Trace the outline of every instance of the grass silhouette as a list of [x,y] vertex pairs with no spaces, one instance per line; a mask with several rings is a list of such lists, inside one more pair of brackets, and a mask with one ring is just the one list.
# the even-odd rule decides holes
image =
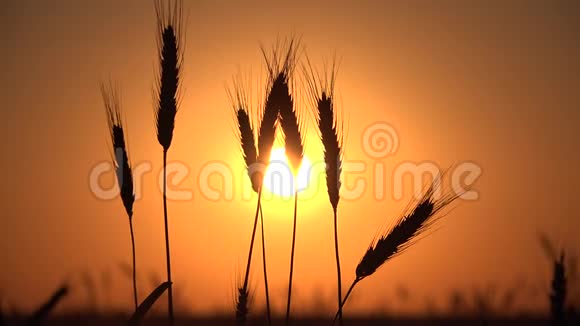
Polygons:
[[[545,255],[550,261],[552,265],[552,275],[550,287],[549,299],[552,324],[557,326],[566,325],[568,314],[567,300],[569,283],[568,278],[568,274],[574,275],[575,261],[566,261],[566,254],[563,248],[557,250],[547,235],[539,232],[538,237],[539,243]],[[572,273],[568,272],[572,269]]]
[[550,304],[552,319],[554,325],[564,325],[565,322],[566,306],[567,284],[565,263],[565,254],[563,250],[558,259],[553,262],[553,275],[551,285]]

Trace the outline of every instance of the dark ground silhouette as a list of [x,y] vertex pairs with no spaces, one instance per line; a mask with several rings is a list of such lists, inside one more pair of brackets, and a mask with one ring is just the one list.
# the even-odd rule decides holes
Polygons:
[[[491,318],[487,319],[475,318],[434,318],[430,319],[424,318],[384,318],[363,317],[359,318],[344,318],[345,325],[413,325],[499,325],[552,325],[551,320],[535,317],[507,318]],[[122,316],[111,316],[69,315],[67,316],[53,317],[48,319],[43,325],[127,325],[126,317]],[[185,318],[176,317],[175,325],[234,325],[234,318],[229,317]],[[330,318],[305,318],[294,320],[291,325],[301,326],[312,325],[331,325]],[[148,318],[141,325],[167,325],[167,316],[159,315],[161,316]],[[265,319],[248,319],[248,325],[266,325],[267,323]],[[580,325],[580,318],[576,316],[561,325]],[[7,319],[5,325],[22,325],[23,320]],[[273,320],[273,325],[282,325],[284,322],[284,318],[278,318]]]

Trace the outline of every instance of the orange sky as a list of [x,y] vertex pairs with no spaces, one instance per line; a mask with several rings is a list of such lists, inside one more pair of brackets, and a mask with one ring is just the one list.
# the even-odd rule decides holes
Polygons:
[[[241,200],[242,159],[237,146],[230,106],[223,86],[239,71],[252,71],[258,76],[263,64],[259,44],[272,45],[278,36],[298,35],[315,65],[335,54],[342,59],[336,89],[349,133],[344,146],[347,160],[365,163],[369,170],[362,175],[370,179],[370,167],[384,163],[388,185],[392,185],[392,174],[401,163],[430,161],[443,168],[462,162],[475,162],[484,172],[474,186],[480,197],[478,201],[460,201],[436,232],[360,284],[347,310],[361,313],[386,309],[399,312],[424,311],[433,304],[438,312],[448,309],[448,294],[455,288],[468,292],[495,283],[501,290],[520,282],[545,292],[551,268],[539,248],[535,233],[541,230],[569,249],[580,248],[580,239],[574,233],[580,226],[574,203],[580,183],[577,125],[580,120],[579,7],[576,2],[497,1],[390,2],[358,1],[227,2],[221,1],[186,1],[187,30],[181,110],[178,115],[169,162],[182,162],[190,172],[178,188],[192,190],[193,200],[169,201],[169,210],[174,277],[182,309],[202,313],[231,310],[236,276],[243,271],[255,202]],[[3,124],[0,145],[2,160],[0,239],[0,298],[24,311],[34,308],[60,283],[68,279],[74,290],[62,309],[86,306],[89,302],[82,279],[88,272],[97,284],[99,310],[131,307],[130,283],[117,266],[130,260],[129,230],[120,199],[100,200],[90,190],[89,177],[93,168],[109,158],[106,122],[98,82],[111,78],[121,83],[131,158],[135,164],[150,162],[153,171],[143,177],[142,197],[135,205],[135,224],[141,297],[152,288],[152,279],[164,277],[162,196],[157,186],[162,156],[154,130],[152,91],[156,70],[155,23],[153,5],[143,1],[5,1],[0,8]],[[323,187],[315,197],[300,204],[295,272],[296,310],[302,312],[316,311],[319,299],[333,305],[335,280],[331,210]],[[356,200],[342,201],[339,212],[344,283],[352,281],[355,267],[376,231],[398,215],[411,198],[412,188],[404,188],[404,199],[395,199],[389,187],[383,200],[377,200],[369,190]],[[292,203],[275,198],[265,202],[271,285],[276,309],[283,309],[291,236]],[[204,197],[198,185],[200,170],[214,160],[230,165],[235,177],[234,200],[212,200]],[[365,129],[383,120],[395,128],[400,143],[397,152],[378,160],[365,154],[361,142]],[[315,131],[310,121],[306,153],[313,162],[322,159]],[[545,310],[545,295],[526,294],[519,304]],[[256,306],[263,304],[260,266],[255,264]],[[397,293],[404,286],[410,290],[408,302],[398,302]],[[110,277],[113,283],[111,293],[101,284]],[[111,173],[101,181],[111,183]]]

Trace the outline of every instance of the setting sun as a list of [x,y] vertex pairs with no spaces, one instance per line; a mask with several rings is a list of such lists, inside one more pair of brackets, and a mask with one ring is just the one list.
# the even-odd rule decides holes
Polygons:
[[307,156],[304,156],[301,166],[295,179],[287,158],[284,148],[275,148],[272,151],[268,168],[264,177],[264,185],[266,190],[273,194],[284,197],[292,196],[297,188],[298,192],[305,190],[308,186],[312,177],[312,165]]

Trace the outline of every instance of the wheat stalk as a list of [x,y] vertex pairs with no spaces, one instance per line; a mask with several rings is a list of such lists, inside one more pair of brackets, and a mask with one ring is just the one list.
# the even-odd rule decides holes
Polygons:
[[[265,59],[272,88],[267,101],[278,108],[278,115],[280,119],[280,124],[284,135],[285,147],[285,151],[292,169],[296,175],[302,162],[304,149],[299,116],[294,107],[294,102],[290,90],[290,86],[293,73],[297,59],[297,51],[299,42],[291,38],[290,41],[276,45],[269,55],[263,46],[262,51]],[[290,265],[286,314],[286,324],[289,324],[290,313],[294,259],[296,232],[298,191],[296,186],[294,197],[295,200]],[[281,52],[284,56],[280,57]]]
[[[233,87],[233,91],[228,90],[228,96],[235,112],[239,132],[238,136],[244,160],[246,164],[246,169],[252,185],[252,189],[261,196],[262,171],[254,172],[255,167],[259,165],[257,161],[258,155],[256,148],[253,125],[252,127],[249,110],[250,106],[248,93],[244,88],[240,80],[234,80]],[[255,220],[252,235],[247,267],[243,286],[238,289],[238,298],[236,306],[236,318],[238,325],[244,325],[248,311],[247,305],[248,280],[256,228],[257,219]],[[266,303],[268,323],[271,326],[271,318],[266,256],[266,250],[264,230],[264,220],[261,205],[260,203],[258,208],[260,215],[261,236],[262,244],[262,256]]]
[[[428,188],[422,198],[418,200],[412,208],[409,213],[405,214],[400,218],[396,222],[387,232],[377,239],[372,242],[359,263],[356,268],[356,276],[340,306],[343,307],[355,286],[365,278],[370,276],[386,262],[391,259],[401,254],[419,240],[419,237],[444,215],[437,214],[456,199],[460,196],[454,193],[449,193],[444,195],[440,198],[435,198],[436,191],[439,189],[441,180],[438,176]],[[337,311],[334,321],[336,321],[338,315]]]
[[[252,238],[249,251],[245,279],[245,285],[248,281],[255,234],[258,220],[258,213],[262,214],[261,201],[264,175],[269,164],[272,148],[274,144],[277,126],[278,117],[280,108],[277,102],[277,95],[280,91],[280,85],[272,83],[270,79],[266,87],[266,95],[264,103],[264,107],[260,119],[260,124],[258,130],[257,144],[258,150],[256,163],[253,167],[248,169],[251,179],[257,178],[259,182],[257,205],[252,234]],[[264,275],[266,290],[266,296],[268,315],[268,322],[271,323],[271,315],[269,305],[269,296],[267,288],[266,258],[264,234],[263,216],[261,214],[262,240],[262,251]]]
[[170,325],[174,325],[173,298],[173,284],[171,280],[171,268],[166,191],[166,170],[167,154],[172,141],[176,114],[178,110],[178,102],[180,79],[180,72],[182,61],[182,4],[180,0],[168,2],[167,7],[160,0],[156,0],[155,7],[157,21],[158,37],[157,41],[159,50],[160,72],[159,80],[157,87],[158,104],[155,112],[158,140],[163,149],[163,197],[167,277],[167,281],[170,285],[168,289],[168,308]]
[[132,170],[128,154],[122,118],[122,113],[118,91],[110,83],[108,87],[101,83],[101,93],[106,111],[108,127],[114,152],[113,157],[113,162],[116,168],[115,171],[122,201],[129,220],[130,231],[132,247],[132,267],[133,289],[133,295],[135,310],[138,306],[138,298],[136,280],[136,260],[134,236],[132,219],[133,215],[133,205],[135,200]]
[[268,281],[267,271],[266,254],[266,246],[264,226],[264,221],[263,212],[261,206],[259,207],[260,213],[261,236],[262,242],[262,250],[263,266],[263,270],[265,289],[266,308],[268,325],[271,326],[272,324],[270,301]]
[[[275,139],[279,107],[276,102],[276,96],[279,92],[279,85],[275,85],[270,82],[267,86],[266,98],[260,120],[258,131],[258,138],[256,162],[252,165],[247,164],[252,162],[253,158],[252,141],[253,135],[253,131],[249,122],[249,118],[246,120],[247,113],[237,111],[238,124],[240,129],[240,138],[245,159],[250,158],[246,162],[253,189],[258,192],[257,206],[253,226],[244,280],[241,289],[244,291],[239,291],[238,305],[245,302],[243,296],[246,292],[247,294],[252,255],[259,214],[261,213],[261,201],[263,178],[270,159],[271,152]],[[263,259],[265,282],[267,284],[266,269],[265,241],[262,235]],[[247,313],[248,309],[236,309],[236,316],[239,323],[245,323],[246,317],[241,318],[240,313]],[[269,297],[267,297],[267,304],[269,307]],[[270,322],[270,313],[268,316]]]
[[331,70],[330,77],[326,72],[323,78],[315,72],[307,57],[308,65],[303,66],[304,75],[306,76],[306,82],[315,108],[315,116],[324,152],[327,191],[330,203],[333,209],[334,221],[334,236],[335,254],[337,273],[337,293],[338,315],[339,324],[342,325],[342,311],[341,307],[342,295],[342,283],[339,251],[338,230],[338,211],[339,195],[341,184],[340,178],[342,167],[342,129],[338,122],[338,118],[334,106],[334,86],[337,68],[334,60]]

